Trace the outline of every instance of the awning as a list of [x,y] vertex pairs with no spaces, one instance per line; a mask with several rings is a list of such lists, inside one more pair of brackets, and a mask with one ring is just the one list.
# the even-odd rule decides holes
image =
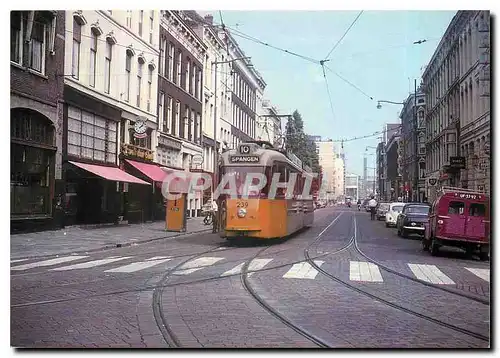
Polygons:
[[152,180],[156,182],[163,182],[163,181],[167,175],[166,171],[160,167],[156,165],[138,162],[126,159],[127,164],[128,163],[137,169],[145,175]]
[[85,170],[101,177],[108,180],[115,181],[140,184],[149,185],[150,184],[142,180],[131,175],[116,167],[110,167],[90,164],[86,164],[77,162],[70,161],[68,162],[72,164]]

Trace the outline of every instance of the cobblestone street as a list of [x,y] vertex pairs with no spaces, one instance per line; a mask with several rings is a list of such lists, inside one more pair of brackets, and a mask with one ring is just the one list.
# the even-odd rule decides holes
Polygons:
[[[324,208],[316,211],[316,218],[312,227],[282,242],[257,245],[230,245],[212,233],[186,235],[125,247],[108,249],[85,254],[15,260],[11,264],[11,345],[18,347],[206,347],[218,348],[239,347],[332,347],[468,348],[489,346],[489,274],[481,277],[473,273],[489,272],[489,264],[453,251],[444,251],[440,257],[433,257],[421,250],[419,240],[397,238],[393,228],[385,228],[382,222],[370,221],[369,214],[345,208]],[[425,284],[385,271],[385,266],[416,280],[410,268],[414,265],[432,265],[435,274],[440,272],[451,280],[454,284]],[[384,268],[375,264],[356,277],[356,267],[367,260],[359,255],[355,245],[373,260],[383,262]],[[482,293],[459,290],[465,286],[482,287]]]

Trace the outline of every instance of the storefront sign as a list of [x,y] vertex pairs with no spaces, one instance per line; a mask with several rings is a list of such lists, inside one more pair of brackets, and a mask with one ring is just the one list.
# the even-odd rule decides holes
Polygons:
[[130,157],[135,157],[143,159],[150,161],[153,161],[154,155],[153,156],[153,151],[128,144],[123,143],[121,147],[121,151],[125,156]]
[[465,169],[465,157],[461,157],[455,156],[454,157],[450,157],[450,168],[455,169]]
[[163,136],[160,135],[158,138],[158,145],[161,146],[178,150],[180,151],[182,146],[181,142],[178,142],[167,137]]

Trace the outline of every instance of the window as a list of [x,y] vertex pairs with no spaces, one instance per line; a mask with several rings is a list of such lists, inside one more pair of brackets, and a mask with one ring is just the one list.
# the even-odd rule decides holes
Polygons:
[[139,25],[139,27],[138,32],[140,37],[142,37],[143,29],[143,23],[144,11],[142,10],[140,10]]
[[22,20],[22,13],[19,11],[11,11],[11,49],[10,47],[11,54],[10,59],[11,61],[22,65],[22,52],[23,48],[22,44],[23,34],[23,27],[24,23]]
[[198,92],[197,98],[201,100],[202,96],[202,89],[201,84],[202,80],[201,75],[201,69],[198,69],[197,74],[197,94]]
[[187,129],[189,121],[190,115],[190,110],[188,106],[186,104],[185,107],[184,114],[181,120],[179,135],[182,138],[187,139],[187,135],[188,133]]
[[159,74],[164,76],[165,74],[165,54],[166,40],[162,39],[160,41],[160,46],[159,65]]
[[191,89],[190,74],[190,69],[191,63],[188,57],[186,64],[184,65],[186,66],[185,71],[185,80],[184,78],[185,88],[186,92],[191,93]]
[[164,130],[164,132],[169,133],[171,132],[169,127],[171,126],[173,117],[172,114],[172,110],[173,110],[172,106],[173,102],[172,97],[169,96],[167,99],[167,117],[165,121]]
[[105,83],[105,87],[104,92],[110,94],[111,71],[112,49],[113,47],[110,42],[106,42],[106,47],[105,68],[105,79],[104,77]]
[[128,50],[126,53],[126,88],[125,95],[126,95],[125,99],[128,103],[130,100],[130,95],[131,75],[131,71],[132,55]]
[[72,77],[76,79],[79,79],[79,73],[80,55],[81,33],[81,24],[80,26],[74,18],[73,20],[73,37],[72,60]]
[[153,44],[154,25],[154,10],[152,10],[150,14],[150,25],[149,42],[151,44]]
[[202,136],[201,119],[201,114],[199,113],[197,113],[196,127],[195,132],[195,142],[198,142],[196,143],[201,144],[202,140]]
[[89,81],[89,85],[93,87],[95,87],[96,70],[97,50],[97,43],[98,39],[96,34],[92,33],[91,38],[90,59],[90,69],[89,74],[90,76]]
[[126,25],[129,28],[133,27],[132,26],[132,10],[127,10]]
[[137,97],[136,106],[140,108],[141,106],[141,100],[142,82],[142,74],[143,64],[139,63],[138,65],[137,82]]
[[191,79],[189,89],[189,93],[196,97],[197,99],[196,92],[197,85],[196,80],[196,67],[193,61],[191,69]]
[[71,155],[95,160],[103,162],[116,163],[116,143],[117,123],[74,107],[69,107],[68,112],[68,154]]
[[470,205],[469,212],[469,216],[480,217],[485,217],[486,211],[485,205],[477,203],[473,203],[471,204]]
[[45,24],[38,22],[34,22],[32,29],[32,39],[29,48],[29,67],[33,70],[44,74],[45,56]]
[[148,93],[147,110],[148,112],[151,111],[152,86],[153,76],[153,69],[150,67],[148,67]]
[[180,101],[176,101],[175,114],[175,120],[172,121],[172,134],[179,136],[180,130],[180,118],[181,112],[180,114],[181,109],[180,105]]
[[448,209],[448,214],[457,215],[463,215],[464,211],[465,205],[463,202],[455,201],[450,201]]
[[182,76],[181,70],[182,52],[180,51],[179,50],[177,55],[176,70],[176,83],[180,88],[181,84],[181,74]]
[[168,54],[167,61],[166,65],[167,77],[169,80],[174,81],[174,60],[173,62],[175,52],[175,48],[173,44],[168,44],[169,49]]
[[158,104],[158,122],[159,130],[161,131],[165,131],[166,127],[164,120],[165,116],[164,115],[164,98],[165,96],[163,92],[160,92]]
[[188,120],[188,139],[189,141],[193,141],[193,130],[195,119],[195,112],[192,110],[190,110],[190,116]]

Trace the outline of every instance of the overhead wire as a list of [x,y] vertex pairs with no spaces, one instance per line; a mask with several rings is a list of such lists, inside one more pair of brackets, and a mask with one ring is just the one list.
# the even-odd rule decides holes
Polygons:
[[342,139],[332,140],[332,142],[343,143],[358,140],[364,139],[376,136],[391,131],[395,130],[399,130],[402,126],[400,123],[397,127],[393,127],[393,128],[380,131],[373,132],[373,133],[361,136],[353,137],[345,139]]
[[357,86],[345,78],[335,71],[334,71],[330,68],[327,66],[325,65],[323,66],[335,75],[351,86],[368,98],[371,100],[375,99],[373,97],[369,95]]
[[342,36],[328,53],[325,59],[329,59],[330,56],[334,50],[335,50],[342,40],[347,34],[359,18],[363,12],[365,10],[361,10],[357,16],[350,25],[347,29]]

